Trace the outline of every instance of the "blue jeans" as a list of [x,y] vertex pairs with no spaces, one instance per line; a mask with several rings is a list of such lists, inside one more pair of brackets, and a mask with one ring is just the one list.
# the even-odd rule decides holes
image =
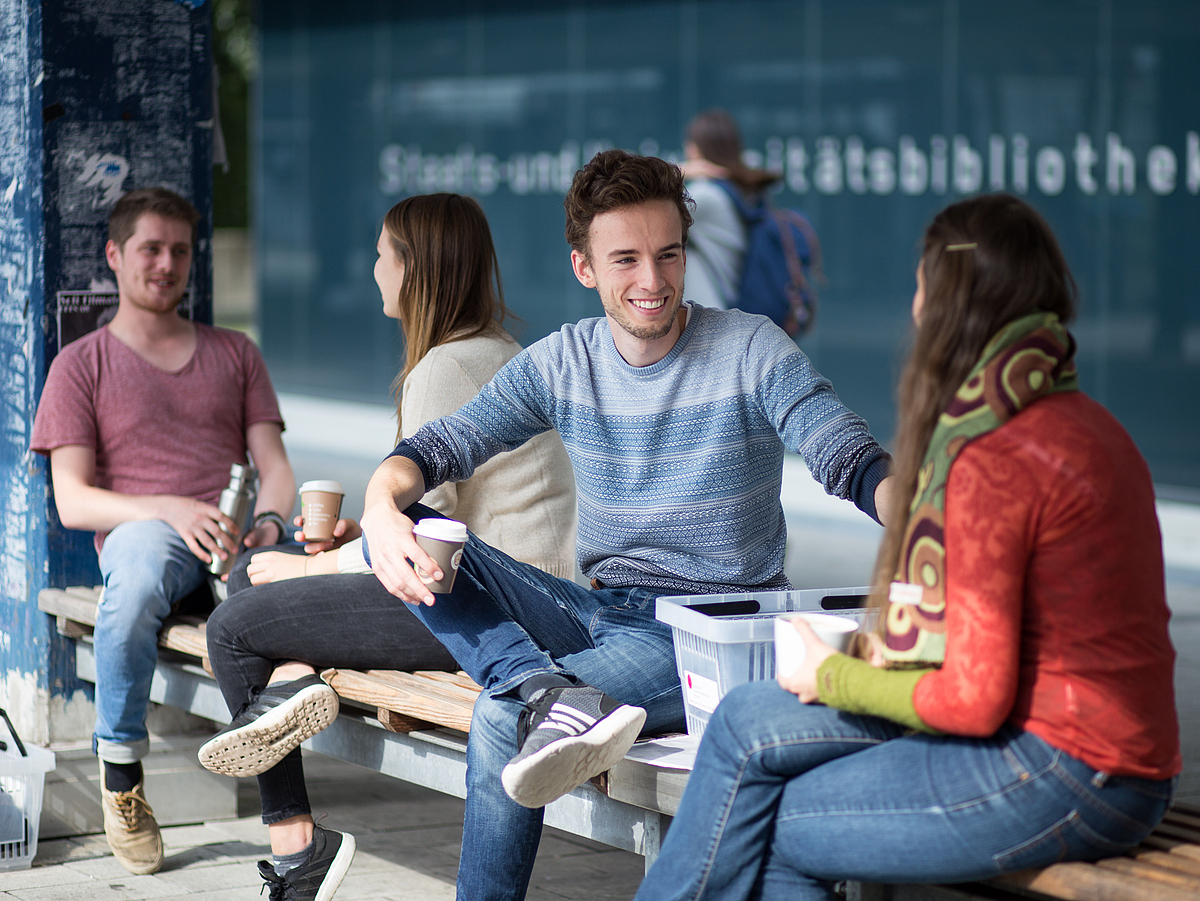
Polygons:
[[[457,890],[459,901],[515,901],[524,897],[540,837],[543,810],[528,810],[509,799],[501,784],[500,771],[517,752],[517,720],[523,705],[514,690],[529,677],[541,674],[566,674],[647,712],[644,733],[683,730],[684,714],[670,627],[655,619],[655,599],[663,592],[634,588],[592,590],[516,561],[470,535],[452,594],[437,596],[435,604],[412,609],[484,690],[475,705],[468,748],[467,797]],[[437,514],[421,506],[405,511],[413,520]]]
[[905,733],[900,726],[878,718],[848,714],[819,705],[806,705],[771,681],[740,686],[719,705],[706,730],[688,786],[659,856],[637,895],[638,901],[690,899],[797,901],[831,898],[830,881],[844,879],[886,883],[966,882],[1064,860],[1092,860],[1117,854],[1137,844],[1163,818],[1175,781],[1106,776],[1028,732],[1006,726],[987,740]]
[[124,522],[107,535],[98,558],[105,588],[98,609],[94,637],[97,677],[95,698],[97,713],[94,742],[99,758],[114,763],[133,763],[147,755],[149,744],[145,722],[151,683],[157,659],[157,633],[173,605],[199,586],[206,578],[206,565],[190,551],[180,535],[163,521]]

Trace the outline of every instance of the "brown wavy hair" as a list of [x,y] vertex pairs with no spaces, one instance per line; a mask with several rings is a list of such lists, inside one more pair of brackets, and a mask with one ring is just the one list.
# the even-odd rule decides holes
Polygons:
[[747,195],[755,195],[782,178],[781,174],[746,166],[742,160],[743,146],[739,130],[733,117],[724,109],[714,108],[697,114],[688,125],[686,132],[686,140],[693,143],[703,158],[726,169],[732,182]]
[[692,202],[685,191],[682,173],[678,166],[655,157],[634,155],[619,149],[609,149],[598,153],[576,173],[564,202],[566,217],[565,237],[569,245],[590,260],[589,239],[590,225],[596,216],[616,209],[664,199],[675,204],[682,219],[682,243],[686,245],[688,231],[693,221],[688,206]]
[[144,214],[154,214],[166,219],[172,219],[186,222],[191,228],[192,245],[196,243],[200,214],[188,200],[163,187],[154,187],[133,190],[120,197],[109,214],[108,223],[108,237],[123,253],[125,244],[136,230],[137,222]]
[[402,391],[406,378],[431,349],[445,343],[474,337],[499,327],[508,316],[504,303],[502,284],[491,233],[483,210],[475,199],[450,192],[412,196],[391,207],[382,223],[398,259],[404,263],[405,271],[399,294],[399,323],[406,346],[405,365],[392,383],[392,393],[396,403],[399,441]]
[[942,210],[926,230],[920,267],[925,283],[925,299],[911,352],[899,380],[897,437],[893,469],[892,513],[876,560],[872,606],[881,606],[896,571],[920,467],[940,415],[978,361],[986,344],[1005,324],[1037,312],[1055,313],[1064,324],[1074,318],[1078,290],[1056,239],[1043,217],[1026,202],[1007,194],[990,194],[961,201]]

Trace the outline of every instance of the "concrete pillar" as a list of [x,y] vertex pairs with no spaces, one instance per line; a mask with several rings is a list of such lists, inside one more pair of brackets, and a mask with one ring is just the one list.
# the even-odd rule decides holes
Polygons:
[[[211,10],[200,0],[0,0],[0,394],[3,404],[0,449],[0,699],[26,740],[42,743],[87,739],[94,728],[90,687],[75,678],[74,644],[58,637],[50,618],[36,609],[41,588],[99,583],[91,534],[64,530],[55,514],[45,458],[28,451],[30,430],[47,369],[59,346],[59,324],[82,318],[69,310],[116,286],[103,257],[108,212],[122,192],[161,184],[189,198],[202,214],[190,285],[194,319],[211,323],[211,225],[212,91]],[[78,337],[66,326],[63,337]]]

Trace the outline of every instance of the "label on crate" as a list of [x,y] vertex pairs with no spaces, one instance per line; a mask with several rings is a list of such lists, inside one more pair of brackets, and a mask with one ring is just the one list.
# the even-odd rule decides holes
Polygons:
[[690,706],[710,714],[714,712],[720,699],[719,687],[716,681],[685,670],[683,682],[684,696],[686,703]]

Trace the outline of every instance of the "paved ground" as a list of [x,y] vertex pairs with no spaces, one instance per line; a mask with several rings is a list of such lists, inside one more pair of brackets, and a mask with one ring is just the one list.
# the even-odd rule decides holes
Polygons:
[[[453,901],[464,802],[315,754],[308,754],[305,761],[313,810],[326,826],[350,831],[358,840],[358,851],[350,873],[337,894],[340,901]],[[259,822],[257,793],[253,780],[241,780],[238,819],[164,829],[167,857],[163,871],[151,876],[131,876],[110,855],[102,835],[41,842],[33,869],[0,874],[0,901],[136,901],[140,899],[187,899],[191,901],[229,901],[258,898],[262,883],[254,863],[270,855],[266,828]],[[603,901],[632,898],[643,873],[643,858],[553,830],[546,830],[532,882],[529,901]]]

